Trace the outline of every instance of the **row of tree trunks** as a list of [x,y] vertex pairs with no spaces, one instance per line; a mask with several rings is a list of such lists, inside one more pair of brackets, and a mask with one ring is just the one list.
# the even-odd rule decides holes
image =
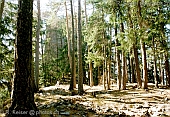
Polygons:
[[[132,72],[132,81],[134,84],[135,80],[135,75],[137,78],[137,83],[139,88],[143,87],[142,86],[142,83],[140,74],[139,61],[138,55],[138,51],[136,46],[137,42],[136,38],[134,36],[134,40],[133,38],[134,42],[132,48],[133,53],[134,57],[135,63],[136,74],[134,74],[134,71],[133,58],[131,58],[131,66],[132,70],[131,68]],[[133,27],[133,23],[131,17],[131,10],[129,6],[128,10],[129,9],[128,11],[129,25],[131,29],[135,28]],[[136,34],[134,31],[135,34],[134,34],[136,37]]]

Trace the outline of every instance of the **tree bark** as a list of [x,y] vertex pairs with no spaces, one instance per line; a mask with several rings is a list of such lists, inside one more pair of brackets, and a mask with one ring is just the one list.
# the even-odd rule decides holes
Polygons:
[[107,67],[106,56],[106,48],[104,44],[103,49],[103,54],[104,58],[103,63],[103,87],[105,91],[106,89],[106,76],[107,78],[106,74],[107,70],[106,71]]
[[71,53],[71,43],[70,38],[69,25],[68,17],[67,8],[66,0],[65,0],[64,5],[65,3],[66,17],[66,26],[67,38],[68,52],[68,56],[70,67],[70,69],[72,69],[71,66],[72,68],[72,64],[71,60],[72,62]]
[[[117,68],[117,87],[120,91],[121,87],[121,71],[120,58],[120,50],[118,49],[119,43],[117,37],[116,39],[116,43],[115,41],[116,45],[116,60],[117,66],[116,64]],[[115,30],[115,38],[117,35],[117,25],[116,23]]]
[[75,64],[74,66],[75,62],[75,54],[74,50],[75,52],[74,48],[74,44],[75,46],[74,41],[74,21],[73,8],[73,4],[72,0],[70,0],[71,5],[71,9],[72,23],[72,62],[71,67],[72,65],[71,69],[72,67],[71,72],[71,77],[69,90],[73,90],[75,88],[74,85],[76,81],[75,76]]
[[[134,62],[134,58],[132,57],[130,57],[130,64],[131,68],[130,66],[131,70],[130,68],[131,73],[130,71],[131,75],[131,79],[130,82],[133,83],[135,83],[135,71]],[[131,52],[131,54],[132,54],[132,53]]]
[[[34,113],[29,113],[34,111],[34,112],[38,111],[38,110],[34,102],[34,94],[32,84],[34,84],[34,80],[32,72],[32,66],[33,68],[32,61],[32,24],[33,16],[32,18],[33,8],[33,0],[23,0],[25,1],[19,0],[19,5],[17,21],[17,40],[16,44],[17,50],[16,49],[15,68],[15,72],[13,88],[12,93],[13,91],[12,99],[12,103],[6,116],[9,117],[39,117],[39,115],[37,115]],[[17,112],[22,112],[26,113],[24,115],[19,113],[17,115]]]
[[81,0],[78,0],[78,44],[77,42],[78,48],[77,46],[78,52],[78,94],[81,95],[84,93],[83,88],[83,75],[82,60],[82,39],[81,24]]
[[[148,88],[148,84],[147,86],[148,80],[148,76],[147,67],[146,52],[145,43],[143,39],[143,37],[140,38],[140,42],[142,57],[143,71],[143,76],[144,84],[143,88],[146,89]],[[141,0],[138,0],[138,20],[140,29],[144,28],[143,27],[143,24],[142,26],[143,22],[141,11]]]
[[126,69],[125,62],[126,59],[125,58],[125,53],[126,52],[122,51],[122,83],[121,87],[122,85],[122,90],[125,90],[126,88],[126,70],[125,67]]
[[39,89],[39,85],[38,87],[39,83],[39,42],[40,28],[41,17],[40,4],[40,0],[37,0],[37,4],[38,14],[37,13],[38,20],[37,24],[36,37],[36,50],[35,65],[35,89],[36,87],[35,91],[38,91]]
[[153,40],[152,44],[153,48],[152,46],[153,50],[154,57],[153,55],[154,59],[154,75],[155,87],[158,88],[158,83],[157,70],[157,63],[156,54],[155,47],[156,49],[155,44],[155,40],[153,36],[152,42]]
[[169,54],[165,55],[165,65],[166,77],[167,75],[166,80],[166,84],[169,88],[170,86],[170,73],[169,69],[170,71],[169,66],[169,60],[167,55]]
[[160,73],[159,77],[161,81],[161,85],[164,85],[164,70],[162,64],[162,55],[160,56],[159,65],[159,75]]
[[140,72],[139,63],[138,56],[138,52],[136,47],[134,43],[133,45],[133,49],[135,61],[136,74],[138,87],[139,88],[143,87],[142,86],[142,82]]

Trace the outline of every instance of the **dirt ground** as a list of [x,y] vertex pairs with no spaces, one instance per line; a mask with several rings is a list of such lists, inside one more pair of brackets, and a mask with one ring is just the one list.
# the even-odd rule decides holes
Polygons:
[[[99,117],[97,116],[103,117],[108,116],[112,117],[117,116],[117,117],[122,116],[141,117],[145,117],[149,116],[153,117],[162,116],[168,116],[170,117],[170,89],[160,88],[158,89],[154,88],[154,84],[147,84],[149,85],[149,89],[147,90],[135,88],[133,87],[137,84],[127,84],[127,90],[120,90],[122,91],[117,90],[116,85],[117,84],[113,85],[112,84],[111,90],[105,91],[103,90],[103,86],[98,86],[90,87],[86,85],[84,85],[85,95],[81,96],[76,95],[72,96],[72,93],[68,91],[69,85],[59,85],[48,87],[43,88],[41,89],[41,93],[36,94],[36,103],[40,109],[44,110],[48,109],[53,111],[53,116],[60,117],[70,116],[79,117]],[[46,107],[42,106],[44,105],[48,105]],[[53,106],[57,104],[57,107]]]
[[41,113],[41,117],[160,117],[158,116],[165,117],[170,117],[170,89],[163,88],[163,87],[158,89],[154,88],[154,84],[147,84],[149,85],[149,89],[147,90],[135,88],[133,87],[137,84],[127,84],[127,90],[120,90],[120,91],[116,88],[116,84],[112,84],[111,88],[112,89],[107,91],[103,90],[103,86],[98,86],[90,87],[86,85],[84,85],[84,90],[85,92],[83,96],[81,96],[77,95],[77,91],[73,92],[68,91],[69,87],[69,85],[58,85],[42,88],[41,87],[40,92],[35,94],[35,101],[40,111],[37,113]]

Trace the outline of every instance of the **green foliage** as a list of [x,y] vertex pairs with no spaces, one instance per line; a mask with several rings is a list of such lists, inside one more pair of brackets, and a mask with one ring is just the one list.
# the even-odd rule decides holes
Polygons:
[[2,104],[3,105],[4,102],[9,98],[10,98],[10,94],[7,88],[3,89],[5,88],[0,88],[0,93],[1,91],[0,96],[0,108]]
[[14,60],[14,44],[16,28],[16,19],[17,5],[9,2],[8,1],[5,5],[5,6],[1,23],[0,24],[0,71],[1,69],[0,75],[0,79],[4,79],[11,80],[12,76],[13,68]]
[[84,32],[85,36],[85,42],[87,42],[87,45],[90,51],[86,57],[87,61],[85,62],[87,63],[91,62],[94,63],[94,67],[100,66],[103,60],[104,60],[103,51],[103,47],[107,45],[108,45],[108,41],[106,33],[107,24],[104,19],[104,13],[100,12],[102,11],[97,11],[92,14],[92,15],[89,19],[88,25],[86,31]]

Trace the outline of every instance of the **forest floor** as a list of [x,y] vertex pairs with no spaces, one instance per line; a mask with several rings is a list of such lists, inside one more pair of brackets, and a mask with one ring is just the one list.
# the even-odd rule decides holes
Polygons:
[[[58,85],[47,87],[41,88],[39,93],[35,93],[35,100],[36,104],[39,109],[42,117],[159,117],[157,116],[166,117],[170,117],[170,89],[163,88],[154,88],[154,84],[149,83],[149,89],[147,90],[135,88],[133,87],[137,84],[127,84],[127,90],[117,90],[116,85],[116,84],[111,86],[111,90],[107,91],[103,90],[103,86],[98,86],[90,87],[86,85],[84,85],[84,89],[85,91],[84,95],[81,96],[77,95],[73,95],[72,97],[72,93],[67,89],[69,89],[69,85]],[[73,93],[77,94],[77,90]]]

